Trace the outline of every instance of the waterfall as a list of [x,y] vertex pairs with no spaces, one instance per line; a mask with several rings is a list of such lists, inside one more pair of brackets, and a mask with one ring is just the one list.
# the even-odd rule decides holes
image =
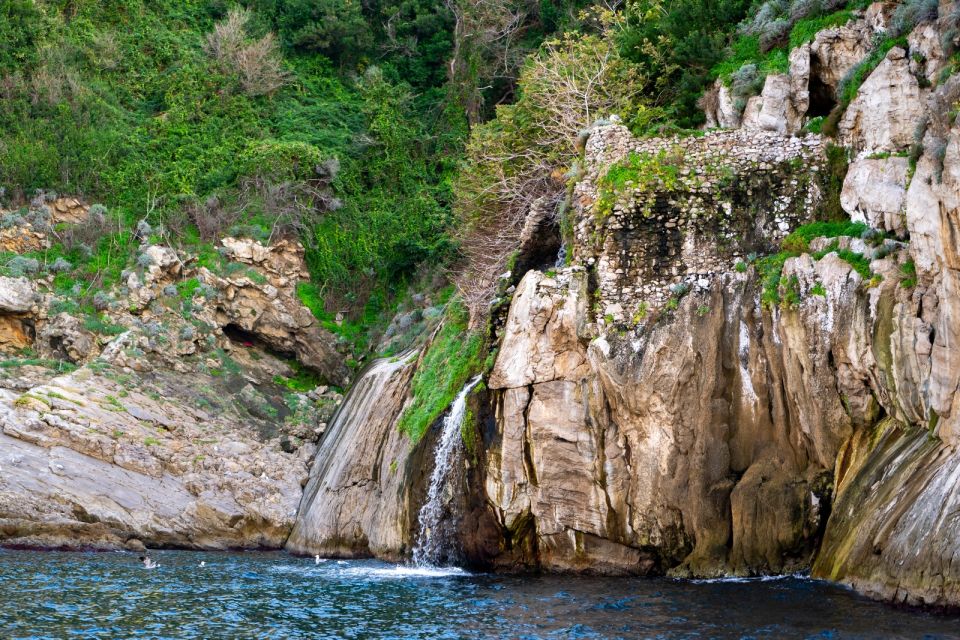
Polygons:
[[453,469],[457,459],[455,455],[461,444],[460,431],[466,410],[466,397],[482,377],[478,375],[468,382],[460,392],[452,404],[449,413],[444,419],[442,432],[435,451],[435,462],[430,481],[427,497],[419,513],[419,530],[413,553],[414,564],[418,566],[434,566],[441,560],[444,539],[440,532],[444,514],[443,496],[450,473]]
[[557,258],[554,265],[554,268],[561,269],[567,266],[566,262],[567,252],[567,248],[565,240],[561,245],[558,252]]

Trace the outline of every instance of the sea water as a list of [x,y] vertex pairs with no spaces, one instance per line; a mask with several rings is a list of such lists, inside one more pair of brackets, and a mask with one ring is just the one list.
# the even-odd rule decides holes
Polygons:
[[798,577],[725,581],[476,574],[458,569],[418,568],[372,561],[321,561],[278,553],[155,552],[150,555],[161,564],[157,569],[145,570],[134,553],[49,552],[0,550],[0,638],[601,638],[960,638],[960,616],[930,613],[875,603],[840,587]]

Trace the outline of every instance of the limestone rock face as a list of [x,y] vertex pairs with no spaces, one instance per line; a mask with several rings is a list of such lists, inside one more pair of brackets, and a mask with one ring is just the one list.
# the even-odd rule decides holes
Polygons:
[[[867,443],[850,442],[848,454],[853,461],[846,473],[848,479],[838,496],[822,548],[814,568],[816,576],[845,583],[871,596],[914,605],[955,606],[960,602],[960,582],[955,560],[960,526],[955,515],[960,505],[960,483],[956,482],[960,459],[956,448],[928,435],[925,430],[907,428],[894,422],[880,424]],[[857,444],[866,449],[857,459]]]
[[741,115],[736,106],[735,101],[729,89],[718,81],[718,104],[716,117],[719,127],[732,129],[740,126],[741,119]]
[[841,205],[854,221],[866,222],[872,228],[886,230],[903,237],[906,231],[905,217],[906,189],[908,182],[909,158],[892,156],[887,158],[861,159],[850,164],[844,183],[841,195]]
[[308,276],[303,258],[303,248],[297,243],[282,241],[267,247],[254,240],[227,238],[222,241],[227,256],[239,263],[257,267],[254,272],[245,271],[234,275],[218,275],[202,268],[200,278],[217,289],[216,308],[219,326],[231,325],[251,334],[277,351],[294,354],[302,364],[316,370],[333,384],[346,385],[349,380],[349,372],[340,353],[333,346],[336,339],[319,325],[310,311],[299,300],[296,293],[296,284]]
[[[774,132],[780,134],[793,133],[800,129],[801,117],[804,112],[808,96],[804,95],[794,96],[790,76],[783,74],[772,74],[767,76],[760,98],[760,110],[756,117],[756,126],[761,129]],[[799,102],[795,104],[795,97]]]
[[[587,144],[586,177],[577,188],[575,265],[549,274],[530,270],[516,286],[489,381],[493,433],[485,437],[483,496],[492,504],[501,533],[500,564],[617,574],[671,572],[678,575],[755,574],[812,568],[815,575],[845,583],[873,596],[913,603],[958,604],[956,559],[960,542],[952,514],[958,504],[955,450],[960,441],[958,301],[960,253],[960,131],[953,125],[943,139],[929,131],[912,180],[903,156],[862,157],[852,162],[839,200],[850,216],[909,239],[820,238],[810,242],[810,253],[787,259],[775,284],[779,302],[769,303],[770,285],[753,265],[732,269],[718,260],[690,275],[677,274],[668,288],[661,278],[675,265],[692,265],[710,255],[720,234],[707,238],[687,227],[678,246],[662,240],[673,229],[667,208],[683,200],[682,180],[657,183],[630,201],[616,201],[611,214],[595,208],[604,170],[630,152],[647,152],[616,129],[596,131]],[[698,158],[687,148],[666,157],[686,177],[683,159]],[[889,144],[858,130],[863,150]],[[791,148],[772,132],[766,151]],[[723,210],[727,220],[736,219],[741,200]],[[598,243],[597,216],[608,236]],[[724,138],[707,134],[706,149]],[[669,300],[650,296],[666,288]],[[906,64],[894,54],[887,64]]]
[[154,371],[148,383],[101,362],[93,369],[88,367],[29,386],[24,392],[13,391],[9,380],[0,382],[0,540],[7,544],[50,546],[116,548],[134,539],[155,547],[172,545],[190,548],[250,548],[282,546],[293,525],[302,480],[306,478],[310,446],[289,455],[264,444],[229,412],[209,413],[191,405],[206,383],[203,376]]
[[287,549],[296,553],[343,557],[362,557],[372,555],[398,560],[412,549],[412,536],[408,478],[414,464],[409,454],[410,441],[394,427],[405,401],[416,362],[415,354],[392,360],[377,361],[360,377],[321,443],[302,498],[296,524],[286,544]]
[[39,298],[35,284],[26,278],[13,278],[0,276],[0,352],[8,352],[18,350],[30,346],[33,342],[35,331],[34,315],[38,310]]
[[[943,63],[944,54],[940,29],[935,24],[927,23],[918,27],[908,35],[908,42],[910,51],[913,55],[910,62],[912,72],[916,75],[924,77],[930,82],[934,82]],[[941,13],[945,18],[948,10]]]
[[0,275],[0,313],[4,314],[29,312],[34,309],[37,302],[36,286],[26,278],[12,278]]
[[[502,349],[488,384],[495,394],[498,434],[488,449],[486,491],[506,530],[515,531],[532,520],[541,566],[553,569],[636,574],[668,569],[698,575],[713,575],[730,570],[746,573],[793,570],[809,562],[826,518],[832,462],[855,424],[840,398],[867,413],[856,420],[869,420],[870,390],[853,381],[837,389],[835,360],[859,369],[870,365],[868,334],[859,333],[862,344],[850,344],[848,336],[866,304],[855,311],[843,308],[845,296],[855,297],[860,278],[842,260],[807,261],[792,266],[804,288],[825,283],[829,297],[811,300],[798,311],[770,316],[756,305],[751,277],[717,279],[706,292],[686,297],[672,319],[634,339],[602,338],[591,342],[585,330],[586,310],[582,271],[562,271],[554,279],[532,271],[521,281],[505,330]],[[562,362],[543,358],[547,350],[564,355]],[[823,331],[823,317],[832,318],[828,333]]]
[[924,95],[915,76],[910,71],[910,63],[906,53],[902,48],[894,47],[887,56],[861,86],[857,96],[846,110],[839,124],[840,139],[846,145],[850,146],[857,155],[864,156],[881,152],[895,152],[905,150],[912,144],[917,124],[924,115]]
[[[816,81],[830,89],[834,100],[841,81],[848,73],[852,69],[869,55],[872,44],[873,29],[870,28],[866,20],[857,20],[848,25],[819,31],[809,46],[809,53],[811,60],[812,76]],[[791,66],[791,76],[795,71]]]
[[37,350],[41,357],[78,364],[84,363],[99,354],[98,346],[94,335],[83,327],[82,322],[77,318],[66,313],[61,313],[51,320],[43,324],[37,340]]
[[717,127],[727,129],[735,129],[741,125],[742,114],[737,108],[730,89],[718,78],[710,90],[715,98],[710,104],[704,106],[707,121],[705,126],[708,130]]
[[[53,277],[0,278],[0,346],[7,352],[32,346],[33,353],[7,353],[0,371],[0,544],[114,548],[132,545],[231,548],[282,548],[293,526],[310,458],[340,395],[325,386],[301,394],[276,381],[295,376],[290,360],[252,334],[234,334],[218,303],[234,286],[282,290],[281,304],[265,302],[271,317],[309,313],[295,297],[294,286],[302,274],[302,253],[290,247],[266,247],[240,241],[240,256],[252,261],[223,267],[234,278],[214,276],[202,284],[190,257],[163,246],[142,246],[135,266],[125,274],[125,289],[103,290],[93,301],[97,315],[58,311],[73,306],[52,288]],[[333,337],[316,333],[313,317],[284,324],[288,340],[299,325],[307,328],[300,340],[318,340],[302,351],[306,355],[333,350]]]

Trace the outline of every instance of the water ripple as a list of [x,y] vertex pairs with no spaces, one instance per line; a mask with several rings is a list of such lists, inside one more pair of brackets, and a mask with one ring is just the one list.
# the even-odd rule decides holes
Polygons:
[[619,579],[560,576],[500,576],[470,573],[456,569],[427,569],[368,561],[332,561],[320,563],[279,553],[212,553],[162,552],[155,555],[161,567],[146,572],[131,553],[46,553],[0,550],[0,638],[40,640],[67,638],[236,638],[240,639],[391,638],[699,638],[960,638],[960,618],[892,608],[863,599],[848,591],[801,577],[696,581]]

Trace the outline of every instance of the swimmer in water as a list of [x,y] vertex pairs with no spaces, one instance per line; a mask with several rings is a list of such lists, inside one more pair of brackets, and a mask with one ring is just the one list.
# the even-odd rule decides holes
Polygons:
[[140,556],[139,559],[143,564],[146,569],[151,569],[155,568],[160,565],[147,556]]

